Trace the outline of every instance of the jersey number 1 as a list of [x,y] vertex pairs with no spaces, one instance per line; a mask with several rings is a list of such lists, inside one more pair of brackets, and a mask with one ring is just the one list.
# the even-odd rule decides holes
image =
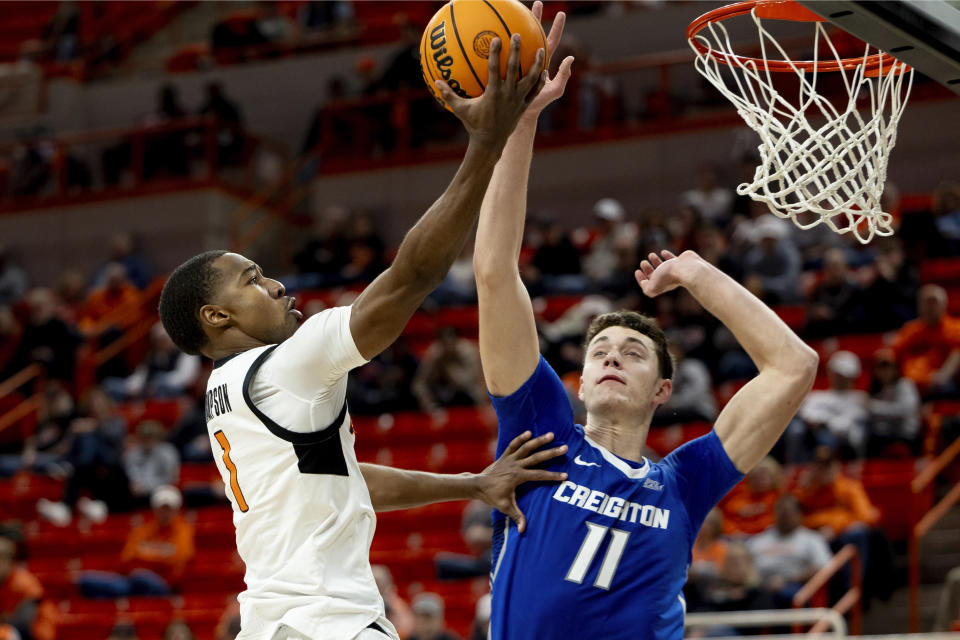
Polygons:
[[574,560],[569,569],[565,579],[578,584],[582,582],[593,561],[596,554],[608,531],[612,536],[595,582],[594,586],[603,589],[609,589],[626,545],[630,533],[622,530],[615,529],[586,521],[588,532]]
[[238,474],[237,469],[230,457],[231,446],[222,430],[214,433],[216,439],[223,451],[222,459],[230,475],[230,485],[238,506],[241,512],[245,512],[249,509],[241,490],[238,481]]

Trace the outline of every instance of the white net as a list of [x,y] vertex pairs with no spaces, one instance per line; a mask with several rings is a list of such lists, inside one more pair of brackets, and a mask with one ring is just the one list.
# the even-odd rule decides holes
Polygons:
[[[882,199],[889,155],[896,142],[897,127],[912,86],[912,68],[888,56],[878,64],[871,64],[867,56],[878,52],[867,45],[862,64],[846,69],[822,22],[815,22],[813,69],[808,71],[793,62],[775,38],[763,26],[755,8],[750,14],[759,31],[761,55],[758,61],[736,56],[723,22],[709,22],[690,42],[696,54],[695,68],[735,106],[740,116],[762,139],[758,148],[760,160],[752,182],[739,185],[736,192],[767,204],[771,212],[805,229],[823,223],[838,233],[853,233],[860,242],[867,243],[876,235],[892,235],[893,216],[883,210]],[[847,97],[833,101],[818,93],[818,76],[825,74],[841,76]],[[777,91],[775,77],[795,74],[800,84],[794,101]],[[829,51],[840,70],[818,71],[821,50]],[[775,73],[765,66],[769,59],[788,64],[787,73]],[[706,48],[703,52],[694,45],[694,40]],[[780,57],[770,59],[767,52]]]

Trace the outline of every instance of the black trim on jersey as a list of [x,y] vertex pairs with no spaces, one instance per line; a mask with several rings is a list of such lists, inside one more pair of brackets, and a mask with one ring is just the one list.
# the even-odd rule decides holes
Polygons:
[[214,360],[213,365],[214,369],[218,368],[225,364],[232,359],[244,352],[238,352],[233,354],[232,354],[220,359]]
[[262,352],[251,365],[246,374],[242,386],[243,398],[251,412],[262,422],[273,435],[292,444],[298,459],[298,467],[302,473],[336,475],[347,476],[348,471],[340,440],[340,428],[346,416],[347,408],[345,401],[336,419],[322,430],[304,433],[289,430],[281,426],[265,414],[255,405],[250,396],[249,389],[254,376],[262,364],[278,345],[274,345]]
[[373,622],[369,625],[368,625],[367,629],[372,629],[381,633],[389,637],[389,634],[379,625],[375,622]]

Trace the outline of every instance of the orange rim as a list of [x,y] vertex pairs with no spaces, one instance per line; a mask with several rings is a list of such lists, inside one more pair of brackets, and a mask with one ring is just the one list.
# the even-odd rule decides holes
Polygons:
[[694,37],[709,24],[752,13],[756,8],[756,15],[760,18],[786,20],[798,22],[824,22],[828,21],[792,0],[746,0],[714,9],[696,18],[689,26],[686,32],[686,37],[693,47],[702,55],[711,55],[719,62],[729,65],[733,63],[744,65],[752,63],[759,69],[764,69],[773,72],[795,72],[795,70],[829,72],[854,69],[865,64],[866,75],[874,77],[892,70],[897,73],[911,69],[890,55],[882,52],[873,55],[838,60],[796,61],[766,60],[713,51]]

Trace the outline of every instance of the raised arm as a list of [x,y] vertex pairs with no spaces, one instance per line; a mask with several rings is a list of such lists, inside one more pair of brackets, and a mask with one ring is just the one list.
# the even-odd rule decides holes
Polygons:
[[360,468],[369,490],[374,509],[379,512],[416,507],[444,501],[478,499],[499,510],[515,520],[521,533],[525,527],[524,517],[516,503],[515,488],[526,482],[559,482],[566,479],[566,474],[533,468],[540,464],[565,453],[566,445],[537,451],[553,440],[553,433],[548,433],[533,439],[528,430],[514,439],[501,457],[481,473],[443,474],[399,469],[361,462]]
[[743,473],[749,472],[772,448],[783,432],[812,385],[817,371],[818,357],[772,310],[732,279],[690,250],[678,257],[664,250],[661,255],[651,254],[635,274],[644,294],[655,296],[679,286],[686,287],[702,306],[730,329],[758,368],[759,374],[738,391],[719,415],[714,428],[733,464]]
[[484,193],[507,138],[539,87],[541,80],[540,70],[544,54],[541,50],[530,72],[518,82],[520,40],[517,34],[511,40],[506,79],[499,78],[499,38],[491,43],[489,61],[489,82],[482,97],[467,100],[457,97],[443,81],[437,81],[437,86],[447,103],[464,125],[470,136],[466,154],[456,174],[446,190],[406,235],[391,266],[366,288],[353,305],[350,328],[358,349],[364,358],[370,359],[394,342],[424,298],[440,283],[459,254],[477,217]]
[[[506,144],[482,203],[474,255],[474,267],[477,284],[479,307],[479,345],[487,389],[494,395],[505,396],[517,390],[533,373],[539,361],[539,346],[533,310],[528,292],[520,279],[518,262],[522,241],[526,208],[527,187],[537,118],[542,109],[563,94],[573,60],[572,56],[563,61],[556,77],[548,82],[524,114]],[[552,52],[560,40],[565,20],[564,13],[558,13],[548,37],[548,51]],[[542,12],[542,3],[534,4],[534,14],[539,18]]]

